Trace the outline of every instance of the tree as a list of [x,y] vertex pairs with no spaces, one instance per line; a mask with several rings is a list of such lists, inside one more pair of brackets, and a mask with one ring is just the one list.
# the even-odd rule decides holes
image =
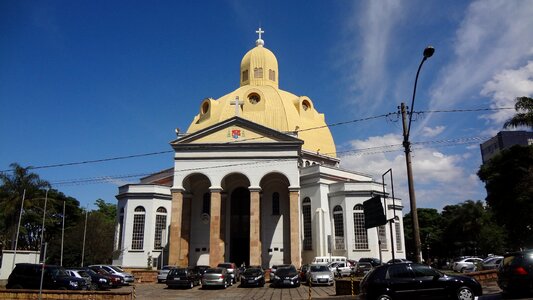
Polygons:
[[515,101],[515,106],[516,114],[511,119],[507,120],[504,124],[504,128],[514,128],[524,126],[528,127],[533,129],[533,99],[528,97],[517,97]]
[[[419,223],[421,240],[423,245],[422,254],[427,261],[429,252],[429,258],[442,255],[440,242],[442,233],[442,223],[443,221],[441,216],[436,209],[424,208],[417,208]],[[410,212],[404,216],[404,234],[405,236],[407,253],[414,256],[414,248],[412,236],[411,216]]]
[[442,217],[444,221],[443,245],[447,245],[448,256],[469,255],[486,255],[490,253],[502,253],[504,249],[503,229],[493,221],[493,216],[491,210],[485,207],[481,201],[476,201],[468,200],[464,202],[456,205],[451,205],[443,207]]
[[[29,222],[33,224],[38,222],[31,222],[37,216],[33,208],[44,202],[43,201],[46,189],[50,188],[50,183],[40,179],[38,175],[29,171],[31,167],[23,167],[16,163],[9,164],[13,172],[5,173],[0,173],[0,211],[2,211],[0,218],[0,248],[4,249],[7,248],[14,249],[15,241],[23,195],[25,194],[24,213],[21,223],[23,226]],[[18,246],[23,249],[28,249],[35,245],[35,241],[39,238],[39,232],[35,231],[31,227],[21,226],[21,234]]]
[[533,207],[533,146],[514,146],[510,148],[502,151],[480,167],[478,174],[479,178],[484,182],[487,192],[487,203],[491,208],[498,223],[505,228],[507,235],[507,244],[510,250],[517,250],[525,247],[529,247],[533,246]]

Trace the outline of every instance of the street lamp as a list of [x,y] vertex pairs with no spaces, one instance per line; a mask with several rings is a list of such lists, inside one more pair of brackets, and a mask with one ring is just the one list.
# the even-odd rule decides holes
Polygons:
[[413,236],[415,244],[415,262],[421,263],[421,246],[419,225],[416,204],[416,198],[414,188],[413,176],[412,171],[410,142],[409,139],[411,125],[415,99],[418,77],[422,66],[426,60],[434,54],[435,50],[433,47],[429,46],[423,50],[423,57],[418,68],[416,75],[413,92],[411,105],[410,109],[408,126],[406,126],[406,108],[403,102],[401,104],[401,109],[403,125],[403,145],[405,149],[405,153],[407,172],[407,176],[409,192],[411,215],[412,220]]

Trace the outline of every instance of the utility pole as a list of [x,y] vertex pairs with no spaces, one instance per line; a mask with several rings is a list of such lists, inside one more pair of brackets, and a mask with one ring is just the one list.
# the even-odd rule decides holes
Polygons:
[[421,242],[419,232],[420,232],[417,211],[416,202],[416,198],[414,188],[412,168],[410,142],[408,138],[407,125],[407,115],[405,103],[401,102],[401,109],[403,129],[403,134],[404,138],[403,145],[405,149],[405,154],[407,170],[408,189],[410,201],[411,216],[412,222],[413,237],[415,245],[415,262],[421,263],[421,258],[420,254],[421,248]]

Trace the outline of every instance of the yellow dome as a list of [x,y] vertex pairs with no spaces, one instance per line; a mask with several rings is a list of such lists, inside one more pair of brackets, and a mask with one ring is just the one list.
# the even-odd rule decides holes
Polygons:
[[[236,115],[235,100],[239,98],[239,117],[282,132],[289,132],[298,131],[298,138],[304,141],[302,148],[308,151],[336,157],[335,145],[330,130],[326,125],[324,115],[317,112],[310,98],[305,96],[298,96],[278,88],[278,80],[279,76],[277,59],[274,54],[263,46],[264,42],[259,38],[256,47],[246,53],[241,61],[240,76],[240,87],[216,100],[211,98],[205,99],[200,106],[200,113],[196,115],[186,133],[192,133],[233,117]],[[214,140],[211,142],[228,142]],[[305,129],[318,128],[310,130]]]

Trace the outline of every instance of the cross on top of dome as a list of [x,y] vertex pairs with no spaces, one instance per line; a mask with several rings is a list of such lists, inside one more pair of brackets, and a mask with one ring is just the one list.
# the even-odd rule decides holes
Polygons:
[[256,42],[256,46],[263,46],[264,44],[264,40],[262,40],[261,35],[263,33],[265,33],[261,28],[260,26],[258,30],[256,30],[256,33],[258,33],[259,37],[257,41]]

